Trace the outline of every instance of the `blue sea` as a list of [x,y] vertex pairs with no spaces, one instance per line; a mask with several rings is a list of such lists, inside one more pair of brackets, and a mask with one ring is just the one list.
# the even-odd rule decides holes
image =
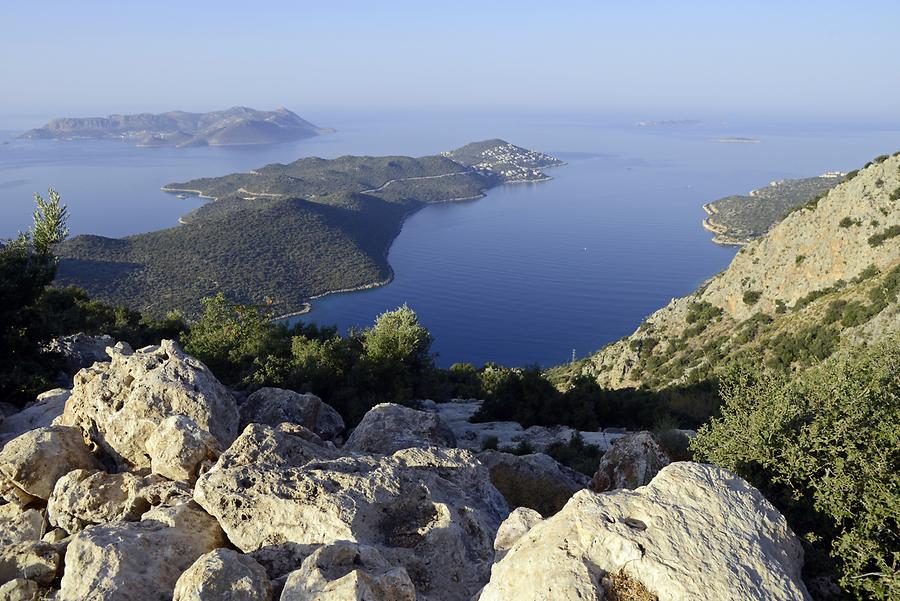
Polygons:
[[334,157],[349,154],[431,154],[494,136],[554,155],[568,163],[548,171],[552,181],[496,187],[480,200],[428,206],[408,218],[387,256],[396,278],[382,288],[318,298],[303,319],[347,328],[369,326],[378,314],[408,303],[432,333],[439,364],[495,362],[508,365],[554,365],[584,355],[633,331],[644,317],[726,267],[736,251],[712,244],[702,226],[702,204],[726,195],[743,193],[776,180],[855,168],[879,154],[900,149],[899,128],[826,124],[786,125],[775,122],[732,122],[700,119],[699,123],[637,125],[634,118],[589,115],[330,113],[310,115],[299,112],[319,125],[337,128],[336,133],[289,144],[254,147],[143,149],[112,141],[57,142],[16,140],[17,131],[0,131],[0,238],[29,227],[33,193],[56,187],[70,208],[72,232],[120,236],[177,225],[178,218],[200,205],[198,198],[179,199],[158,189],[166,183],[247,170],[274,162],[288,162],[304,156]]

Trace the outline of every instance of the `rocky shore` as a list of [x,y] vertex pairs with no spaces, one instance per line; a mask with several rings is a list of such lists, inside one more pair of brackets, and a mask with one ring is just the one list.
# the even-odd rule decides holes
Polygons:
[[783,517],[749,484],[719,467],[671,460],[649,433],[602,432],[581,434],[606,450],[592,481],[540,453],[518,455],[481,448],[485,436],[539,444],[575,435],[571,428],[524,429],[515,422],[476,424],[467,421],[480,402],[422,403],[420,409],[384,403],[371,409],[351,432],[334,409],[314,395],[266,387],[246,396],[224,387],[206,366],[170,341],[137,350],[107,340],[106,357],[76,372],[70,388],[52,391],[0,421],[0,599],[113,600],[387,600],[704,599],[789,600],[809,598],[801,577],[803,550]]

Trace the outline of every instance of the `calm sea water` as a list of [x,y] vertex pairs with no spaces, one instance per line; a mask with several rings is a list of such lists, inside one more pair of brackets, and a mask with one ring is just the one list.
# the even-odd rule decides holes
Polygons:
[[[493,136],[553,154],[569,164],[548,171],[555,179],[546,183],[502,186],[478,201],[429,206],[410,217],[388,254],[396,279],[380,289],[331,296],[315,301],[313,311],[302,319],[348,327],[369,325],[378,314],[407,302],[433,334],[439,363],[494,361],[510,365],[555,364],[584,355],[632,331],[643,317],[726,267],[735,250],[713,245],[701,225],[703,203],[728,194],[742,193],[775,179],[808,176],[829,170],[854,168],[876,155],[900,148],[900,132],[871,128],[805,127],[724,123],[638,127],[632,121],[599,117],[336,114],[309,116],[318,123],[337,128],[339,133],[285,145],[239,148],[139,149],[115,142],[56,142],[15,140],[11,131],[0,135],[0,236],[10,236],[29,225],[32,193],[54,185],[71,208],[73,232],[119,236],[176,225],[178,217],[199,205],[198,199],[181,200],[158,190],[164,183],[251,169],[272,162],[287,162],[303,156],[335,157],[345,154],[430,154]],[[735,137],[754,138],[758,143],[724,143],[716,140]]]

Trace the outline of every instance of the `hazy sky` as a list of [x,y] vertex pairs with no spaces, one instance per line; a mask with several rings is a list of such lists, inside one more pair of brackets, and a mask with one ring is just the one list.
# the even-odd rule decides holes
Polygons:
[[626,112],[656,118],[683,118],[717,114],[804,116],[845,119],[900,119],[900,2],[763,1],[621,1],[397,2],[323,0],[315,2],[220,1],[55,1],[1,0],[0,7],[0,116],[90,115],[175,109],[208,110],[241,104],[264,109],[284,105],[302,114],[331,109],[402,109]]

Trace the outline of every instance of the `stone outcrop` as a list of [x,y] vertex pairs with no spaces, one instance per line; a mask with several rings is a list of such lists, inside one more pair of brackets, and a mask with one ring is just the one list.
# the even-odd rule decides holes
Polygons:
[[172,480],[195,482],[201,463],[215,461],[220,453],[219,443],[213,435],[202,429],[191,419],[183,415],[172,415],[161,422],[146,442],[146,449],[151,461],[151,471]]
[[272,586],[262,566],[250,557],[226,548],[218,548],[199,557],[177,580],[172,601],[271,601],[273,593]]
[[289,574],[279,601],[333,601],[354,600],[377,601],[416,601],[416,590],[406,570],[402,567],[392,566],[375,547],[344,541],[338,541],[319,548],[305,560],[299,569]]
[[29,502],[31,498],[48,499],[57,480],[70,471],[79,468],[94,469],[98,468],[98,462],[85,442],[79,429],[62,426],[51,426],[30,431],[8,442],[0,452],[0,478],[8,483],[0,488],[0,493],[9,502],[23,504]]
[[300,394],[294,391],[276,388],[262,388],[248,396],[240,408],[240,424],[242,429],[252,422],[275,427],[283,421],[301,425],[315,433],[324,440],[334,440],[343,432],[345,425],[339,413],[316,396],[311,394]]
[[602,494],[580,490],[558,514],[532,526],[493,567],[491,578],[478,601],[566,599],[601,600],[606,597],[601,581],[605,575],[623,573],[665,601],[720,599],[767,601],[809,599],[800,575],[803,561],[802,546],[783,518],[760,493],[743,480],[717,467],[680,461],[664,468],[650,484],[634,491],[624,490]]
[[348,450],[371,453],[390,454],[401,449],[414,447],[433,446],[456,447],[456,439],[453,433],[438,415],[432,412],[415,410],[404,406],[388,403],[382,403],[369,410],[351,434],[345,445]]
[[238,414],[234,398],[200,361],[183,353],[174,341],[164,340],[161,345],[134,351],[121,343],[109,349],[110,363],[99,363],[76,374],[73,390],[60,421],[66,425],[79,427],[122,469],[151,467],[152,459],[147,448],[147,442],[167,418],[180,415],[190,419],[202,430],[211,434],[223,449],[237,436]]
[[511,508],[526,507],[537,511],[544,516],[549,516],[560,510],[574,493],[588,486],[590,481],[586,476],[562,465],[547,455],[539,453],[520,456],[494,451],[485,451],[477,455],[479,461],[488,468],[492,482],[505,498]]
[[219,520],[230,541],[245,553],[252,553],[275,578],[289,571],[320,546],[342,540],[374,546],[392,566],[405,568],[422,599],[468,600],[486,580],[493,556],[492,544],[497,528],[507,512],[506,503],[491,483],[487,471],[469,451],[436,447],[403,449],[389,456],[363,455],[341,456],[302,427],[283,424],[277,429],[252,423],[209,471],[197,480],[194,499]]
[[65,560],[66,565],[57,597],[57,601],[81,601],[85,599],[102,599],[106,601],[141,601],[149,599],[171,599],[178,579],[198,557],[225,544],[225,538],[216,521],[193,503],[189,503],[170,508],[157,508],[146,513],[140,522],[118,522],[110,524],[90,526],[73,538],[68,547]]
[[111,336],[105,335],[93,336],[82,333],[64,336],[54,339],[48,346],[48,351],[60,353],[64,360],[67,373],[71,376],[80,369],[89,367],[95,363],[108,361],[106,349],[115,345],[115,341]]
[[70,390],[58,388],[43,393],[38,396],[35,402],[25,406],[22,410],[14,413],[0,420],[0,449],[8,441],[34,429],[50,426],[56,418],[62,414],[66,402],[70,395]]
[[33,581],[42,586],[49,586],[57,577],[61,563],[61,557],[60,548],[55,544],[39,541],[31,541],[4,545],[0,546],[0,584],[18,578],[25,578]]
[[616,489],[634,489],[648,484],[659,471],[671,462],[668,456],[650,432],[643,431],[627,435],[617,440],[603,456],[591,482],[592,491],[601,492]]
[[128,472],[111,474],[105,472],[80,469],[70,472],[58,480],[46,507],[50,523],[70,533],[79,532],[88,526],[119,521],[137,521],[154,506],[178,504],[189,501],[193,492],[182,484],[169,481],[156,475],[142,476]]
[[11,503],[0,505],[0,545],[4,545],[41,540],[45,529],[45,520],[41,512],[35,509],[22,509]]
[[40,598],[40,587],[35,581],[24,578],[16,578],[0,586],[0,601],[34,601]]
[[503,521],[498,531],[494,542],[495,556],[495,562],[499,562],[513,545],[535,525],[541,522],[543,518],[537,511],[524,507],[518,507]]

